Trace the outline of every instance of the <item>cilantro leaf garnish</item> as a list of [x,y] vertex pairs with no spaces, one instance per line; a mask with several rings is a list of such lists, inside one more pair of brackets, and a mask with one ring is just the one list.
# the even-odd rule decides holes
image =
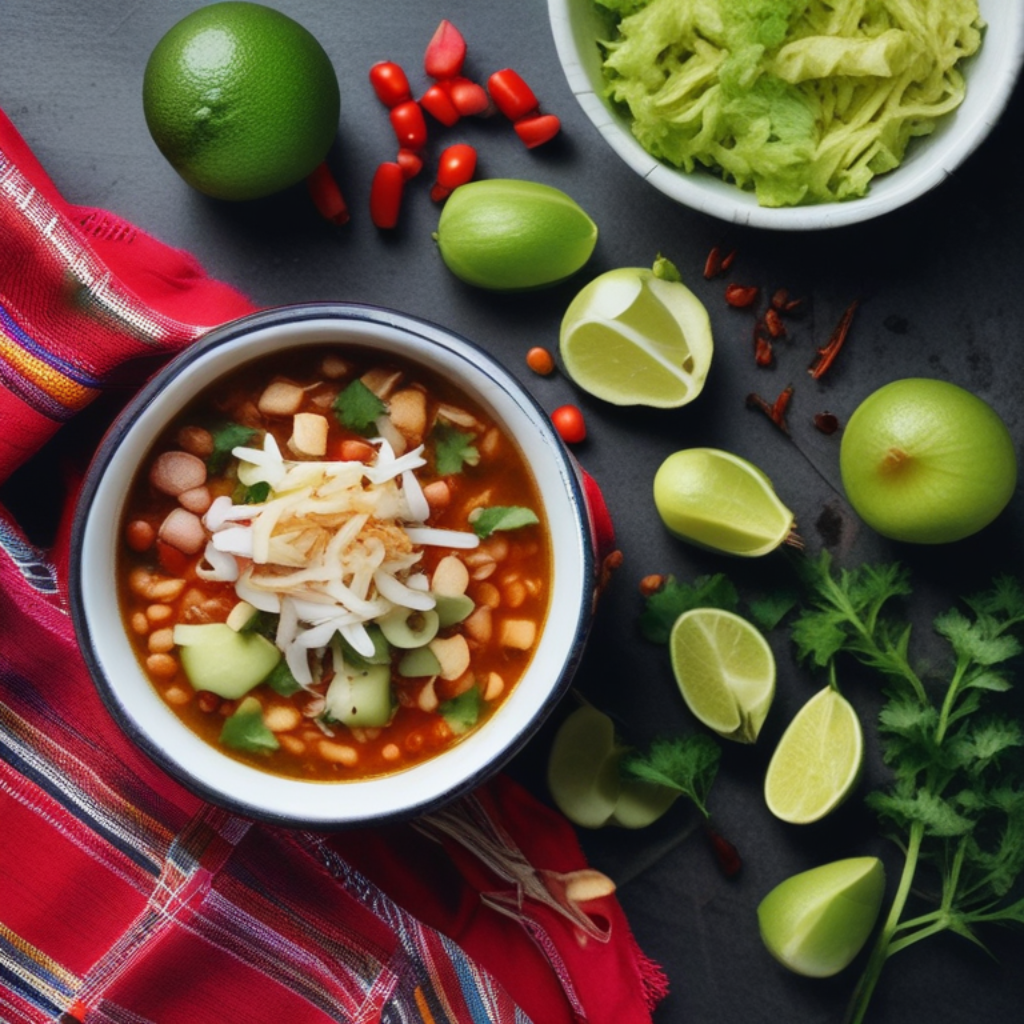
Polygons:
[[368,435],[375,433],[375,420],[386,411],[386,404],[361,381],[357,379],[348,384],[337,396],[332,406],[339,423],[343,426],[359,434]]
[[707,798],[717,773],[721,754],[718,744],[706,734],[698,734],[683,738],[661,738],[653,740],[646,754],[634,751],[626,755],[620,763],[620,770],[625,776],[677,790],[691,800],[705,818],[709,817]]
[[220,742],[232,748],[248,752],[265,754],[277,750],[280,745],[275,735],[263,721],[261,704],[255,697],[247,697],[239,705],[236,711],[225,720],[220,736]]
[[485,539],[496,531],[508,531],[539,523],[537,515],[529,508],[518,506],[492,506],[476,509],[469,517],[470,525],[479,538]]
[[668,576],[661,588],[648,596],[640,620],[640,626],[644,636],[654,643],[667,643],[673,625],[680,615],[692,609],[702,607],[713,607],[735,612],[739,604],[739,598],[735,587],[723,573],[696,578],[692,584],[678,581],[674,576]]
[[270,493],[270,484],[265,481],[258,481],[245,489],[242,499],[242,504],[263,504],[268,500]]
[[443,423],[437,423],[431,433],[434,445],[435,470],[441,476],[461,473],[464,465],[475,466],[479,463],[479,451],[474,445],[475,435],[461,431],[450,425]]
[[223,469],[234,448],[247,445],[259,431],[233,422],[226,422],[211,429],[214,448],[212,453],[208,456],[206,461],[208,472],[212,474],[220,473]]

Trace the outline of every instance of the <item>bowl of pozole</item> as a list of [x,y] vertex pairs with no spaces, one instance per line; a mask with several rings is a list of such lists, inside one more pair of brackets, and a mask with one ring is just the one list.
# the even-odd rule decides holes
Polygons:
[[368,823],[427,812],[484,780],[521,748],[567,688],[589,628],[596,578],[592,530],[578,469],[536,403],[499,364],[474,344],[432,324],[372,307],[325,304],[268,310],[213,331],[156,375],[111,427],[90,468],[78,509],[72,555],[72,610],[81,646],[105,703],[131,738],[183,784],[213,802],[266,820],[326,827]]

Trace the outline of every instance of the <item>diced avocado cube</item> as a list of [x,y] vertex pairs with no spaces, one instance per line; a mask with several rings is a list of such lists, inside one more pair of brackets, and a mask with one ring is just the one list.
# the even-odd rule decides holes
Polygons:
[[328,688],[325,698],[324,718],[352,727],[376,727],[386,725],[392,717],[391,682],[390,666],[386,665],[353,665],[345,664],[337,671]]
[[199,625],[179,625],[174,628],[174,640],[179,646],[182,666],[192,686],[197,690],[208,691],[227,699],[239,699],[265,679],[281,659],[281,653],[273,643],[258,633],[238,633],[224,622]]

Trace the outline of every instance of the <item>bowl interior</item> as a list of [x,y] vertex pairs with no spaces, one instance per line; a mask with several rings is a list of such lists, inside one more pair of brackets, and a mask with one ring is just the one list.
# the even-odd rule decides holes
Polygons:
[[705,172],[686,173],[652,158],[632,136],[629,117],[606,101],[597,39],[612,38],[614,22],[609,13],[591,0],[548,0],[550,23],[560,61],[575,97],[603,138],[632,169],[660,191],[687,206],[731,222],[784,230],[802,230],[837,227],[873,218],[908,203],[941,183],[988,135],[1008,101],[1024,61],[1024,4],[995,0],[979,0],[979,9],[988,26],[981,50],[966,63],[967,94],[959,110],[943,120],[931,136],[913,140],[899,169],[874,179],[867,196],[846,202],[777,209],[760,207],[754,196]]
[[[102,444],[86,480],[72,555],[72,601],[83,651],[105,699],[125,729],[157,762],[202,796],[239,811],[272,820],[327,827],[381,820],[423,811],[483,780],[522,745],[567,687],[589,625],[594,570],[587,514],[575,466],[540,408],[497,363],[471,343],[411,318],[363,307],[320,307],[268,311],[214,332],[163,370],[124,412]],[[548,618],[529,667],[501,708],[475,732],[433,759],[394,775],[357,782],[315,783],[275,776],[228,758],[189,731],[167,707],[143,673],[127,637],[118,606],[115,570],[119,527],[125,498],[136,469],[167,422],[198,391],[245,361],[298,347],[347,344],[395,353],[448,377],[471,395],[517,440],[533,470],[552,534],[553,576]]]

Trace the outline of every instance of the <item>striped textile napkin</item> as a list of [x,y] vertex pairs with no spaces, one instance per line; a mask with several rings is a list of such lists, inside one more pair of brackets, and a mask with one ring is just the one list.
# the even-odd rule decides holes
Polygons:
[[[0,503],[0,1020],[16,1024],[58,1020],[86,1024],[250,1024],[254,1021],[363,1024],[528,1024],[644,1024],[666,989],[664,975],[638,948],[613,894],[579,905],[566,898],[565,880],[588,866],[567,821],[503,775],[441,812],[408,824],[334,835],[271,827],[205,804],[166,776],[131,745],[104,710],[78,652],[64,597],[68,515],[62,516],[52,548],[41,551]],[[139,382],[161,361],[217,324],[252,310],[250,300],[207,276],[195,260],[106,212],[67,204],[5,115],[0,110],[0,484],[106,388]],[[21,473],[4,490],[10,506]],[[64,511],[73,504],[74,466]]]

